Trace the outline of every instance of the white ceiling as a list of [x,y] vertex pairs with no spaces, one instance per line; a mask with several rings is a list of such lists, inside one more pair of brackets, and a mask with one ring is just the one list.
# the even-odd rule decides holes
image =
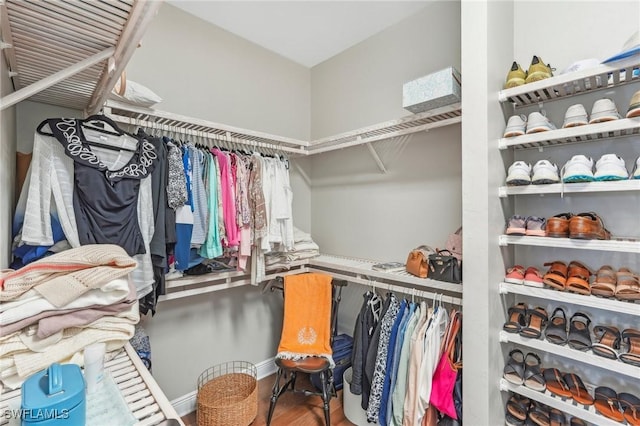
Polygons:
[[312,67],[360,42],[415,13],[426,5],[427,1],[247,1],[204,1],[170,0],[171,4],[212,23],[226,30],[307,67]]

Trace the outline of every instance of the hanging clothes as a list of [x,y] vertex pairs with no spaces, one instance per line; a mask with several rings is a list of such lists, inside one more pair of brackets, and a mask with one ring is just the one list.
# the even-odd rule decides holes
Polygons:
[[204,186],[203,177],[203,153],[193,145],[189,143],[185,146],[189,156],[191,167],[191,185],[193,197],[193,209],[194,221],[191,239],[191,247],[199,248],[205,242],[207,234],[206,224],[208,219],[208,206],[207,197]]
[[[57,215],[67,240],[71,247],[80,247],[81,240],[74,202],[86,208],[79,213],[82,217],[82,241],[91,240],[92,236],[87,235],[87,229],[92,229],[100,223],[108,205],[117,205],[131,211],[132,217],[127,217],[127,224],[115,224],[109,215],[105,218],[112,232],[122,225],[128,234],[143,238],[125,242],[130,251],[142,251],[134,257],[139,266],[130,274],[140,298],[153,290],[154,277],[149,245],[154,232],[151,181],[149,174],[155,165],[156,156],[152,145],[146,140],[137,140],[137,152],[125,156],[122,152],[95,147],[87,148],[87,137],[92,141],[102,138],[117,146],[136,139],[129,136],[107,136],[95,130],[79,129],[80,121],[73,119],[44,121],[39,127],[42,133],[36,132],[34,138],[34,153],[22,233],[22,243],[38,245],[51,245],[53,241],[51,215]],[[95,199],[91,193],[94,189],[82,182],[81,198],[76,200],[75,164],[81,164],[79,175],[87,175],[96,180],[96,191],[111,192],[111,198],[97,206],[87,206],[88,201]],[[121,197],[108,187],[113,183],[130,179],[136,181],[139,189],[137,196],[129,192],[127,197]],[[114,235],[101,230],[97,235],[101,238],[121,239],[119,232]],[[121,201],[126,198],[133,203],[133,208]],[[100,168],[101,173],[92,173]]]
[[391,382],[391,377],[393,362],[393,357],[399,328],[407,307],[407,303],[406,300],[402,300],[395,320],[392,325],[390,337],[387,351],[385,372],[384,373],[381,399],[378,418],[379,424],[385,426],[388,424],[387,419],[387,404]]
[[209,218],[207,236],[205,242],[200,249],[199,254],[204,257],[209,259],[221,256],[223,252],[219,230],[218,188],[219,184],[215,161],[211,153],[206,153],[209,162],[208,171],[208,194],[207,201],[209,212]]
[[393,364],[391,374],[391,381],[388,394],[386,414],[386,418],[385,420],[387,425],[396,425],[393,412],[393,399],[400,368],[401,356],[401,350],[404,343],[407,329],[411,319],[415,313],[416,305],[415,303],[410,303],[405,310],[405,313],[400,324],[393,354]]

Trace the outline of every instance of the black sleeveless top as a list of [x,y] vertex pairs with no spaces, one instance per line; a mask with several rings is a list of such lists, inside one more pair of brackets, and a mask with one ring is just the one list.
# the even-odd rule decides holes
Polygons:
[[122,169],[110,171],[107,167],[93,151],[83,132],[81,120],[72,119],[49,119],[49,126],[55,137],[65,148],[66,155],[74,160],[74,181],[73,206],[81,244],[115,244],[121,246],[130,256],[146,253],[144,242],[139,226],[137,206],[140,186],[140,181],[151,173],[156,164],[157,156],[153,145],[145,139],[138,139],[137,150]]

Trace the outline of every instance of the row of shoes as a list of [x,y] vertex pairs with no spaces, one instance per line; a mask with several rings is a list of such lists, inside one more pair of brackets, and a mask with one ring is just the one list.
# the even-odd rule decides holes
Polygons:
[[543,217],[533,216],[514,215],[507,221],[505,233],[508,235],[521,236],[534,236],[560,238],[610,240],[612,235],[604,226],[603,220],[595,212],[586,212],[575,214],[569,212],[555,215],[548,219]]
[[[635,160],[631,174],[627,170],[625,160],[615,153],[603,154],[595,164],[593,158],[580,154],[574,156],[562,167],[562,182],[571,183],[601,181],[617,181],[631,179],[640,179],[640,156]],[[560,174],[557,165],[546,159],[537,161],[534,166],[524,161],[516,161],[509,167],[506,182],[507,186],[522,186],[532,184],[536,185],[558,183],[560,182]]]
[[[545,368],[542,372],[546,390],[563,399],[572,399],[577,403],[585,406],[593,406],[598,413],[609,419],[622,423],[626,421],[629,426],[640,426],[640,398],[628,392],[622,392],[618,393],[610,387],[600,386],[595,388],[592,396],[582,380],[578,375],[561,371],[555,368]],[[521,395],[514,394],[508,399],[505,416],[506,424],[510,426],[544,425],[567,426],[567,419],[560,410],[550,407]],[[568,423],[572,426],[586,426],[585,422],[581,419],[574,417]]]
[[[627,301],[640,300],[640,276],[628,267],[621,267],[616,271],[611,265],[603,265],[595,273],[581,262],[574,260],[568,263],[558,260],[543,264],[549,268],[542,278],[542,285],[561,291],[566,291],[584,295],[591,295]],[[527,285],[533,286],[533,280],[529,279]],[[512,282],[518,279],[511,275]]]
[[550,426],[588,426],[585,421],[577,417],[571,417],[568,423],[564,413],[556,408],[553,408],[539,402],[518,394],[512,393],[509,398],[506,405],[505,416],[505,426],[537,426],[541,425]]
[[524,71],[518,63],[514,61],[507,75],[504,87],[506,89],[542,80],[553,76],[554,69],[549,64],[545,64],[543,60],[538,55],[533,55],[530,65],[527,71]]
[[591,320],[587,314],[580,312],[574,313],[568,322],[566,312],[561,307],[555,308],[550,319],[544,307],[529,308],[522,302],[508,308],[509,319],[503,324],[503,330],[509,333],[518,334],[526,338],[539,339],[543,336],[550,343],[563,346],[567,345],[572,349],[583,352],[591,350],[593,354],[612,360],[618,360],[628,364],[640,367],[640,330],[629,328],[620,331],[617,327],[610,325],[597,325],[591,330]]
[[[585,107],[581,104],[576,104],[569,107],[565,114],[562,128],[567,128],[616,120],[621,118],[614,101],[609,98],[602,98],[594,102],[590,116],[587,113]],[[506,138],[547,131],[556,130],[557,126],[542,112],[531,112],[527,118],[525,115],[513,115],[508,119],[506,128],[503,136]],[[631,118],[640,116],[640,90],[632,96],[625,118]]]

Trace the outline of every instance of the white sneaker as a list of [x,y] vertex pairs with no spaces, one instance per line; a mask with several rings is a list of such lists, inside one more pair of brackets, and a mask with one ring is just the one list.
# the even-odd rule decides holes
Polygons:
[[591,113],[591,118],[588,123],[591,124],[615,120],[620,119],[621,117],[614,102],[611,99],[605,98],[595,101]]
[[508,175],[506,180],[506,184],[510,186],[521,186],[530,184],[531,182],[530,173],[531,175],[531,165],[523,161],[516,161],[509,167],[508,171]]
[[569,107],[566,112],[564,119],[563,128],[575,127],[576,126],[586,125],[589,123],[587,113],[583,105],[581,104],[577,104]]
[[567,183],[580,182],[590,182],[594,180],[593,171],[593,159],[582,155],[575,155],[563,166],[563,182]]
[[548,131],[557,129],[556,127],[546,116],[539,112],[533,112],[529,114],[528,119],[526,133],[528,134],[540,132],[544,131]]
[[507,138],[509,137],[520,136],[525,134],[526,120],[526,116],[522,115],[514,115],[509,118],[503,137]]
[[558,183],[560,180],[557,165],[552,163],[547,160],[539,160],[533,167],[532,183],[536,185],[543,184],[547,184]]
[[628,174],[624,160],[615,154],[604,154],[596,163],[596,171],[594,175],[596,181],[611,181],[628,179]]
[[631,178],[636,179],[640,179],[640,155],[635,162],[634,169]]

